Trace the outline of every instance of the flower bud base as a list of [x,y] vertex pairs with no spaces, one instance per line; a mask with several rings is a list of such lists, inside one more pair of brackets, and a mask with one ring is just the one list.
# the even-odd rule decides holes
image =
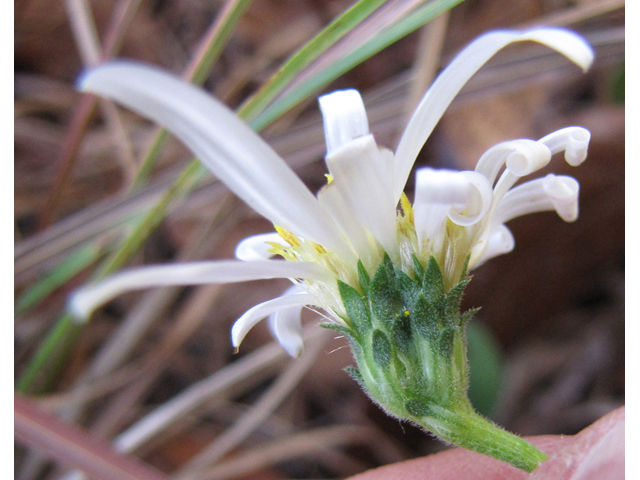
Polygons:
[[463,292],[469,281],[465,271],[462,279],[447,291],[441,269],[433,257],[425,268],[415,256],[413,276],[399,270],[387,256],[373,277],[369,276],[363,266],[359,265],[359,290],[344,283],[338,283],[345,310],[344,324],[323,324],[349,338],[358,368],[347,369],[373,400],[392,416],[412,422],[430,431],[442,440],[507,462],[520,469],[532,472],[547,456],[528,442],[496,426],[475,412],[468,399],[468,367],[465,334],[465,325],[475,311],[460,314],[460,305]]

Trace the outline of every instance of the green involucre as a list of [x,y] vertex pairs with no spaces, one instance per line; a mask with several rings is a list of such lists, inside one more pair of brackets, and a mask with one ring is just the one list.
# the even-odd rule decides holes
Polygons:
[[323,324],[341,333],[350,341],[357,368],[350,367],[348,371],[374,401],[392,416],[410,421],[424,427],[443,440],[507,462],[526,471],[533,471],[547,456],[524,440],[499,428],[476,413],[470,403],[467,394],[469,384],[465,326],[477,309],[460,314],[460,307],[464,290],[470,280],[465,271],[459,281],[447,291],[441,269],[433,256],[425,267],[415,256],[413,277],[402,271],[386,256],[371,279],[360,262],[358,266],[360,284],[355,286],[340,282],[338,286],[346,314],[343,324]]

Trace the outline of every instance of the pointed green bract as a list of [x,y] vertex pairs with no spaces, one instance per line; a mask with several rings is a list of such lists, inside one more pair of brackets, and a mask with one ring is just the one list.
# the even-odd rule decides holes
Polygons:
[[402,352],[408,353],[412,347],[411,341],[413,335],[410,315],[400,315],[395,319],[392,329],[392,335],[396,344]]
[[421,278],[422,286],[430,300],[434,300],[440,297],[444,292],[444,281],[441,269],[433,256],[430,259],[423,277]]
[[426,272],[424,267],[418,258],[415,254],[412,254],[412,258],[414,270],[415,277],[418,279],[422,279],[424,276]]
[[460,309],[463,294],[464,290],[470,281],[469,278],[462,280],[456,285],[446,294],[444,298],[445,310],[445,315],[448,319],[457,315]]
[[435,304],[428,301],[424,295],[420,295],[415,305],[412,315],[412,326],[415,331],[426,340],[433,340],[437,337],[438,331],[442,326],[442,318],[439,313]]
[[364,380],[358,369],[357,369],[353,367],[346,367],[344,370],[361,386],[364,388]]
[[358,279],[360,283],[360,284],[365,291],[368,290],[370,283],[370,277],[367,272],[362,262],[363,261],[358,261],[357,270],[358,268]]
[[387,254],[384,261],[378,269],[372,280],[367,294],[371,307],[371,312],[374,325],[379,326],[391,327],[395,318],[396,312],[401,309],[403,304],[401,296],[401,291],[396,288],[395,268]]
[[367,327],[371,322],[368,308],[365,301],[360,293],[354,288],[344,282],[338,281],[338,287],[345,309],[347,316],[346,320],[348,324],[352,325],[358,332],[363,333],[367,331]]
[[385,334],[381,330],[375,329],[372,334],[371,347],[374,362],[383,368],[387,368],[391,361],[391,345]]

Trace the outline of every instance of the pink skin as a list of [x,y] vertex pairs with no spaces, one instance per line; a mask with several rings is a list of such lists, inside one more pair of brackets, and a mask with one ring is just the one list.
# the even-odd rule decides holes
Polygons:
[[532,443],[549,455],[548,459],[530,475],[507,464],[467,450],[454,449],[421,458],[386,466],[351,477],[350,480],[541,480],[616,480],[624,478],[625,473],[624,432],[625,410],[623,406],[605,416],[574,436],[539,436],[526,438]]

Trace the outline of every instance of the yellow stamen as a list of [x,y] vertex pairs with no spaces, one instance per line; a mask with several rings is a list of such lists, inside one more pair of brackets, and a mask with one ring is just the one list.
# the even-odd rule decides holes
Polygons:
[[327,252],[327,250],[321,245],[314,243],[312,243],[313,246],[316,251],[320,254],[326,254]]
[[301,246],[298,237],[290,232],[277,225],[274,225],[275,228],[280,237],[288,243],[293,247]]
[[403,192],[401,196],[400,202],[402,211],[403,211],[403,215],[410,223],[414,223],[413,209],[411,203],[405,193]]
[[296,260],[296,257],[290,252],[288,248],[281,245],[277,243],[271,242],[266,242],[274,248],[269,249],[268,251],[273,254],[282,256],[285,260]]

